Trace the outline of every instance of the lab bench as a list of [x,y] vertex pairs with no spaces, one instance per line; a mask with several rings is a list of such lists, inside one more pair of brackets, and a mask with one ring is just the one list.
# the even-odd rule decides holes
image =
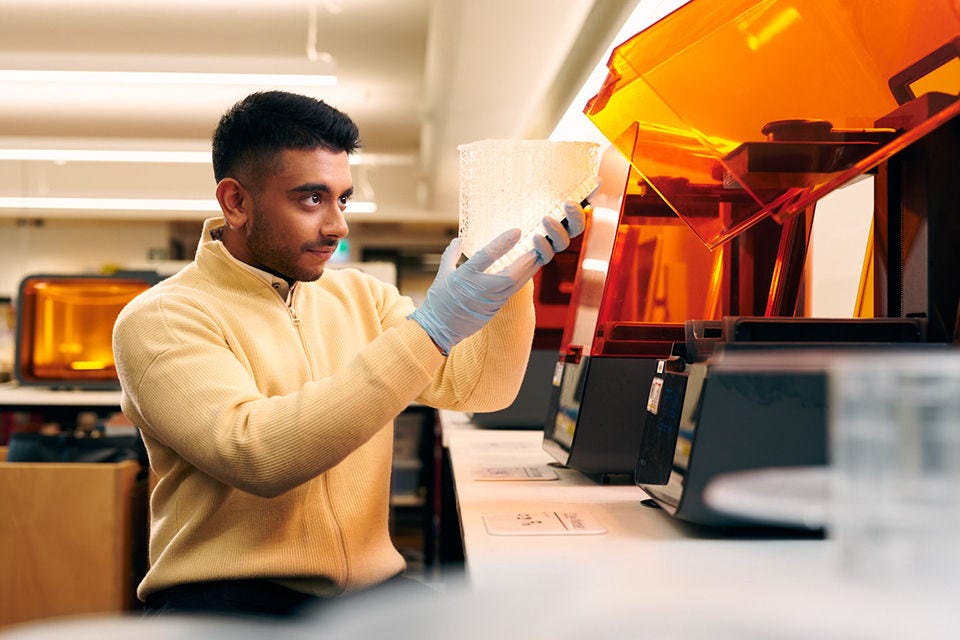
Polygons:
[[[546,629],[565,616],[574,624],[592,624],[597,637],[608,637],[610,623],[633,625],[637,634],[645,627],[653,633],[674,630],[674,637],[686,637],[687,626],[699,624],[714,637],[743,637],[724,634],[734,628],[757,637],[814,637],[805,633],[841,637],[865,633],[881,638],[931,628],[935,637],[960,627],[960,616],[949,616],[951,596],[931,588],[907,587],[898,580],[852,575],[844,568],[835,540],[802,531],[764,534],[762,530],[728,530],[689,525],[650,505],[647,494],[635,485],[604,485],[574,470],[553,465],[553,458],[542,449],[542,432],[475,428],[462,412],[439,411],[444,454],[463,558],[463,579],[473,591],[513,602],[529,601],[522,623]],[[603,609],[607,613],[594,615],[580,607]],[[444,532],[449,546],[451,533],[449,524]]]

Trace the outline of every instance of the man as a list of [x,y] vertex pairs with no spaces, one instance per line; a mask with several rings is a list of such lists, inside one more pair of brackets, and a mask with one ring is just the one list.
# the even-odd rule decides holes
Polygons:
[[523,376],[534,329],[531,275],[583,229],[583,209],[567,206],[569,229],[549,219],[547,235],[535,237],[535,249],[499,275],[482,272],[519,239],[519,231],[507,232],[458,268],[456,239],[444,254],[439,274],[419,309],[394,288],[356,271],[323,269],[348,229],[343,213],[353,190],[347,156],[359,147],[357,127],[346,115],[312,98],[277,91],[249,95],[223,115],[213,138],[213,163],[222,218],[206,221],[194,262],[131,302],[119,316],[113,335],[124,413],[140,428],[158,481],[151,495],[150,567],[137,592],[148,612],[190,611],[289,614],[318,599],[364,590],[401,574],[405,563],[390,541],[388,523],[393,419],[413,401],[457,410],[489,412],[511,403]]

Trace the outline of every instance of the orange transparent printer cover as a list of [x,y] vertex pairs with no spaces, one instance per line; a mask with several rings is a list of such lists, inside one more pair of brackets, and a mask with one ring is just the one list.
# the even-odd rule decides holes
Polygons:
[[134,297],[151,286],[152,282],[138,277],[77,276],[66,275],[31,275],[22,280],[19,292],[16,355],[16,375],[20,384],[61,387],[96,388],[119,388],[112,348],[112,330],[119,312]]
[[[601,89],[586,105],[585,114],[621,152],[645,181],[709,248],[717,247],[768,215],[781,222],[951,119],[960,109],[960,6],[953,0],[728,0],[722,2],[693,0],[615,48],[608,63],[609,73]],[[917,97],[929,103],[922,117],[911,111],[899,118],[897,108]]]

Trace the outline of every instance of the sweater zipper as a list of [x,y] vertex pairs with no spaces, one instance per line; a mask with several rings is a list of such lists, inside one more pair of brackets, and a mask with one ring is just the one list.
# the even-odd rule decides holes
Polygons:
[[292,321],[293,325],[299,329],[301,324],[301,320],[299,315],[295,308],[291,304],[287,308]]
[[[342,565],[343,567],[345,588],[349,587],[352,577],[348,555],[346,540],[342,523],[335,507],[329,484],[330,480],[328,474],[323,473],[323,485],[329,512],[340,543]],[[301,328],[302,321],[294,305],[298,291],[294,290],[286,306],[292,322],[296,329],[301,342],[301,348],[309,365],[309,356]],[[311,378],[315,377],[311,367]]]
[[330,479],[329,472],[325,472],[323,475],[324,490],[326,494],[328,508],[339,540],[342,564],[344,589],[348,590],[352,580],[352,573],[350,565],[346,539],[341,521],[336,509],[333,497],[330,488]]
[[310,358],[307,347],[307,342],[303,334],[302,320],[295,306],[295,300],[297,293],[295,290],[290,297],[289,302],[285,303],[289,315],[291,319],[292,324],[295,328],[300,342],[301,351],[310,373],[311,380],[316,376]]

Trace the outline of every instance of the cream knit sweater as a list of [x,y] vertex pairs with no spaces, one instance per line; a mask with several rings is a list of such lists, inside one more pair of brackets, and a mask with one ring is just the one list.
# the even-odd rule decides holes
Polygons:
[[444,359],[418,323],[405,319],[415,306],[394,288],[356,270],[327,270],[317,282],[296,285],[289,308],[267,283],[234,262],[209,232],[224,222],[215,218],[206,222],[195,262],[132,301],[121,313],[114,330],[114,349],[122,390],[122,411],[141,429],[158,482],[151,496],[150,567],[138,590],[139,597],[182,582],[265,576],[304,591],[327,595],[371,586],[402,571],[405,564],[388,536],[388,506],[394,417],[413,401],[454,410],[487,411],[506,407],[517,393],[529,355],[534,325],[531,284],[522,288],[483,330],[461,343]]

